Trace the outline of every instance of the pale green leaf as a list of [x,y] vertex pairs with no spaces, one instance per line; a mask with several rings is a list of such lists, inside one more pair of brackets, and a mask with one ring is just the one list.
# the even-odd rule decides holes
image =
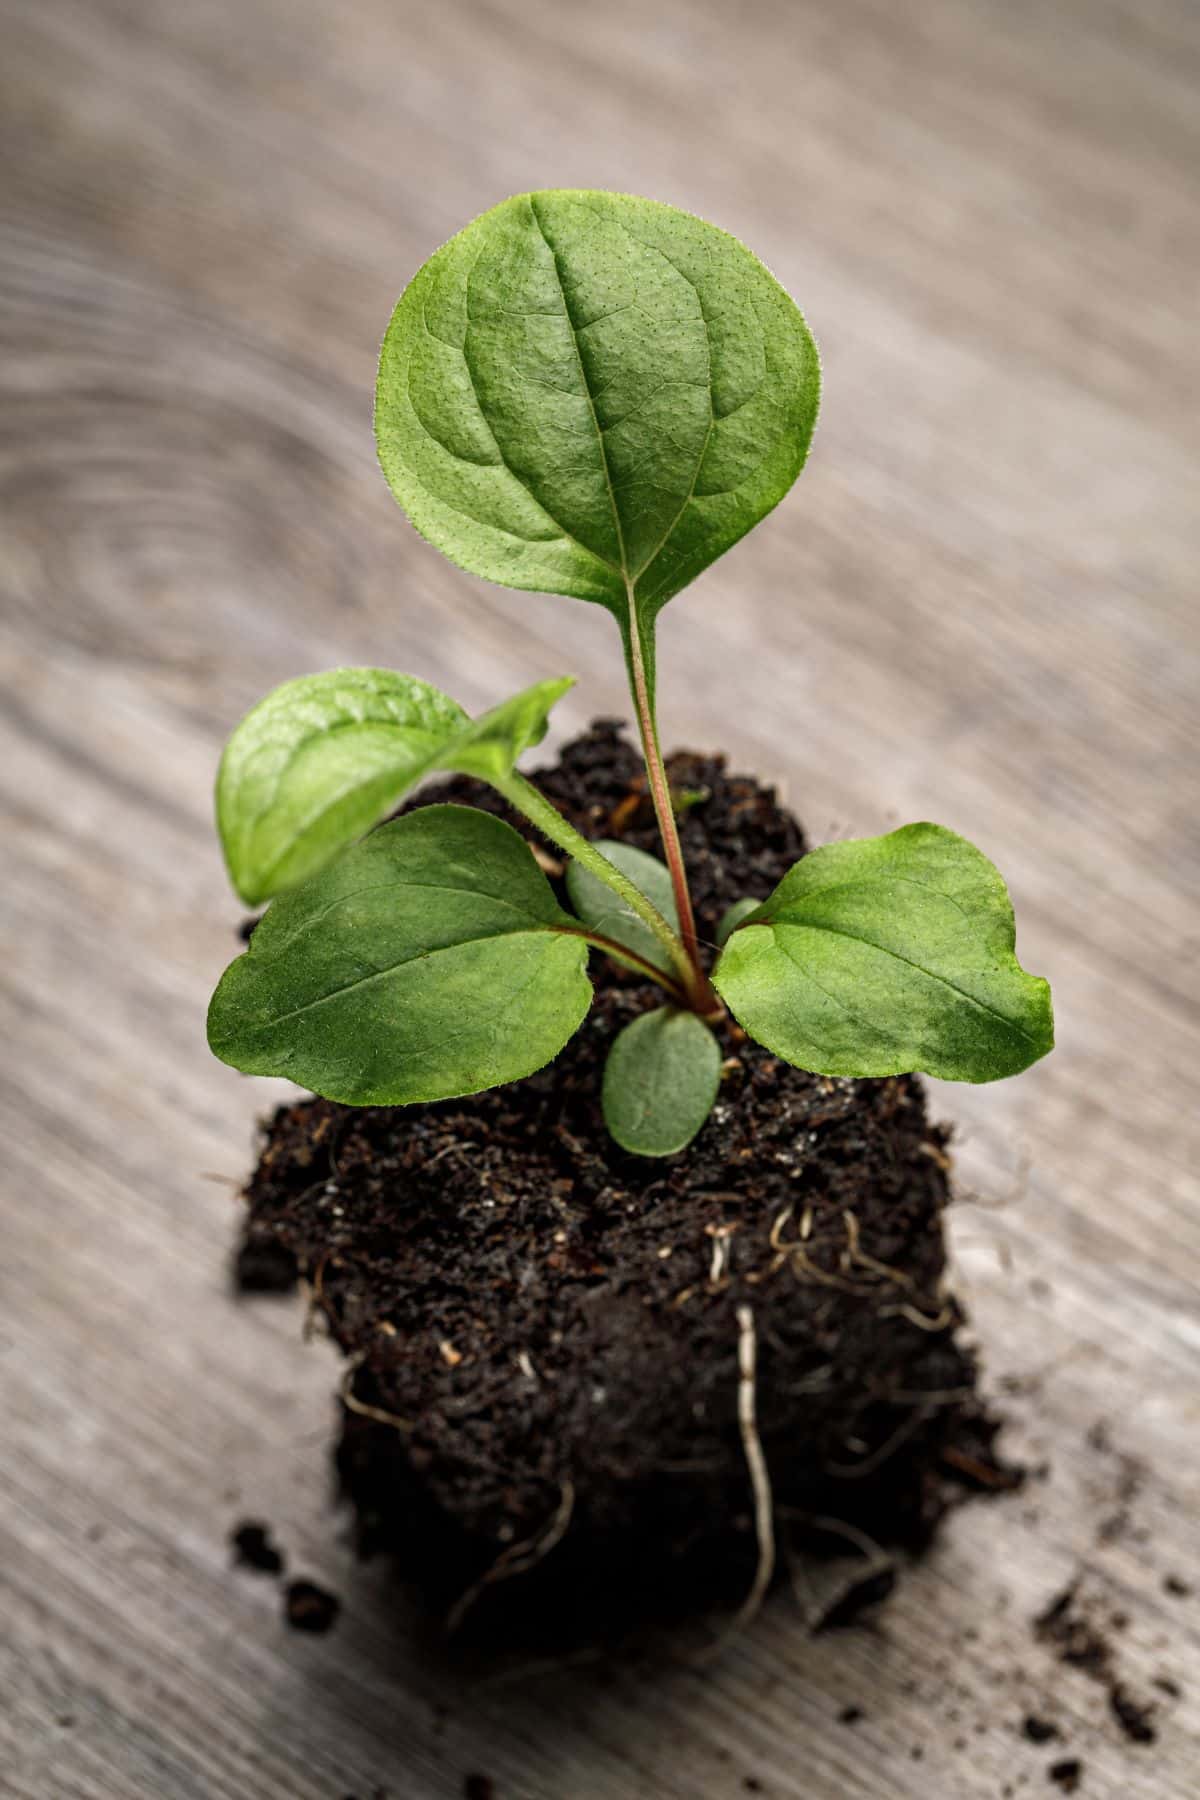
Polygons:
[[232,733],[221,760],[216,789],[217,823],[232,883],[246,903],[257,904],[305,879],[340,849],[385,817],[405,790],[427,772],[439,749],[469,722],[466,713],[443,693],[422,680],[381,669],[347,667],[286,682],[253,708]]
[[217,822],[231,878],[242,898],[254,905],[299,884],[391,812],[421,778],[436,770],[455,770],[493,781],[506,776],[522,753],[544,737],[550,709],[573,683],[572,677],[540,682],[474,721],[451,699],[419,679],[380,669],[341,669],[286,682],[255,707],[232,733],[222,759],[217,786]]
[[1047,982],[1024,973],[1016,959],[1014,918],[1005,885],[993,865],[967,841],[934,824],[914,824],[882,837],[831,845],[799,861],[770,896],[730,937],[713,974],[714,984],[747,1034],[800,1068],[833,1075],[880,1076],[917,1070],[948,1079],[983,1082],[1014,1074],[1048,1052],[1054,1043],[1051,998]]
[[[611,888],[573,859],[568,865],[566,881],[568,896],[579,918],[592,929],[613,940],[662,969],[673,970],[672,962],[660,940]],[[594,847],[635,884],[665,918],[674,931],[678,931],[678,915],[669,871],[659,859],[622,841],[597,840]]]
[[564,693],[574,685],[574,677],[561,677],[540,682],[497,706],[474,721],[448,742],[437,758],[438,768],[463,773],[492,783],[505,778],[524,751],[541,742],[547,731],[549,713]]
[[472,808],[432,805],[382,827],[301,887],[275,901],[255,931],[249,949],[227,969],[210,1004],[208,1040],[217,1057],[248,1073],[286,1077],[334,1100],[355,1104],[399,1104],[461,1096],[526,1076],[550,1061],[578,1028],[591,1002],[586,943],[556,902],[526,843],[504,822]]
[[717,1097],[722,1053],[713,1032],[693,1013],[664,1007],[640,1016],[622,1030],[613,1041],[605,1066],[602,1093],[604,1119],[613,1138],[627,1150],[645,1156],[666,1156],[683,1149],[703,1126]]
[[743,898],[732,903],[722,915],[717,927],[716,938],[717,947],[721,947],[750,914],[757,911],[761,903],[753,898]]
[[601,191],[561,190],[518,195],[479,217],[428,260],[399,301],[383,342],[377,390],[376,429],[380,461],[392,490],[419,531],[463,568],[509,586],[574,596],[610,607],[627,636],[640,625],[652,676],[651,625],[657,610],[758,522],[785,495],[805,461],[818,407],[819,358],[799,310],[766,269],[738,240],[693,216],[656,202]]

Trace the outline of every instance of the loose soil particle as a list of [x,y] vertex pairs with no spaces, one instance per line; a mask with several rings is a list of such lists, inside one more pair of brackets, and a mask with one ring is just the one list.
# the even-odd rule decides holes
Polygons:
[[294,1629],[314,1634],[324,1634],[332,1628],[340,1611],[340,1602],[337,1597],[310,1580],[298,1579],[289,1584],[285,1592],[285,1616],[288,1624]]
[[[1145,1746],[1156,1741],[1157,1731],[1152,1722],[1156,1709],[1154,1702],[1138,1702],[1116,1674],[1115,1655],[1111,1642],[1089,1614],[1076,1580],[1063,1589],[1034,1620],[1034,1635],[1054,1650],[1061,1662],[1079,1670],[1106,1689],[1111,1711],[1129,1741]],[[1128,1621],[1120,1614],[1108,1621],[1110,1629],[1122,1629]]]
[[282,1573],[285,1566],[284,1556],[272,1540],[269,1527],[255,1521],[244,1521],[234,1529],[230,1537],[236,1563],[262,1573],[274,1576]]
[[[386,1547],[440,1608],[467,1594],[467,1614],[594,1640],[657,1611],[735,1606],[751,1584],[757,1553],[750,1482],[737,1420],[738,1306],[752,1309],[758,1346],[757,1410],[785,1563],[790,1554],[864,1556],[863,1542],[925,1544],[957,1487],[992,1491],[1013,1484],[992,1449],[996,1428],[974,1402],[975,1364],[955,1336],[964,1316],[946,1287],[942,1214],[948,1198],[947,1132],[928,1123],[918,1079],[832,1080],[794,1070],[725,1025],[722,1089],[710,1120],[686,1153],[656,1162],[627,1156],[605,1134],[598,1106],[606,1049],[620,1026],[657,1000],[657,991],[595,957],[596,1006],[558,1061],[524,1082],[460,1101],[398,1109],[352,1109],[316,1099],[281,1108],[270,1123],[249,1194],[248,1242],[295,1259],[349,1364],[338,1464],[365,1550]],[[673,787],[699,796],[679,817],[701,936],[711,942],[723,909],[742,895],[765,896],[806,847],[799,827],[767,787],[727,773],[722,759],[680,754],[669,762]],[[534,779],[584,833],[658,847],[640,762],[613,724],[600,723]],[[510,816],[491,791],[459,778],[425,794]],[[561,858],[536,846],[561,893]]]

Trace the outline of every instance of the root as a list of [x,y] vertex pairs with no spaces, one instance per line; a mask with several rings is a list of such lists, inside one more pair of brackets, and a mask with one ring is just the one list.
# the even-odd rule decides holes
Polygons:
[[444,1634],[449,1637],[457,1633],[467,1615],[487,1587],[527,1572],[546,1557],[562,1539],[568,1529],[574,1508],[575,1492],[570,1479],[561,1482],[559,1503],[551,1517],[532,1537],[507,1547],[476,1582],[463,1593],[450,1609],[444,1623]]
[[385,1410],[362,1401],[353,1393],[353,1385],[356,1374],[366,1358],[367,1352],[362,1350],[348,1362],[339,1389],[339,1396],[343,1405],[351,1412],[392,1428],[406,1435],[413,1430],[413,1423]]
[[758,1547],[758,1562],[752,1586],[730,1627],[733,1632],[743,1629],[757,1613],[774,1572],[775,1550],[771,1483],[757,1428],[756,1407],[757,1384],[756,1379],[757,1351],[753,1310],[747,1305],[740,1305],[736,1315],[739,1329],[738,1352],[739,1380],[738,1403],[738,1422],[755,1501],[755,1524]]
[[731,1259],[732,1237],[737,1228],[736,1223],[719,1225],[710,1225],[705,1228],[712,1241],[712,1252],[708,1284],[710,1290],[714,1290],[724,1283],[729,1272]]
[[802,1564],[789,1544],[787,1550],[788,1572],[793,1594],[808,1629],[815,1633],[831,1622],[850,1597],[882,1576],[894,1576],[895,1561],[870,1535],[848,1521],[786,1509],[784,1516],[809,1530],[844,1539],[859,1552],[863,1560],[850,1581],[844,1584],[831,1596],[819,1597],[804,1576]]
[[942,1304],[940,1311],[933,1317],[919,1311],[917,1307],[908,1303],[881,1309],[880,1317],[901,1316],[920,1330],[934,1334],[946,1330],[958,1317],[957,1309],[951,1301]]
[[927,1421],[936,1409],[928,1406],[919,1406],[914,1409],[877,1449],[853,1464],[824,1463],[824,1471],[835,1478],[847,1480],[861,1479],[873,1473],[891,1458]]
[[753,1310],[745,1303],[737,1308],[739,1381],[737,1409],[739,1428],[753,1495],[758,1558],[752,1585],[739,1608],[715,1639],[702,1650],[684,1659],[690,1663],[707,1663],[755,1619],[772,1579],[776,1560],[772,1487],[757,1427],[757,1346]]

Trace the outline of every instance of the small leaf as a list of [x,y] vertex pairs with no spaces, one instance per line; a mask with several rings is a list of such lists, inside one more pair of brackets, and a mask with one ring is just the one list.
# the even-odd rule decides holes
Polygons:
[[664,1007],[640,1016],[622,1030],[613,1041],[605,1066],[602,1094],[604,1117],[610,1133],[623,1148],[644,1156],[666,1156],[683,1149],[703,1126],[717,1097],[722,1054],[715,1036],[694,1013]]
[[1053,1048],[1053,1022],[1049,986],[1022,970],[1014,955],[1015,933],[1011,904],[1001,877],[990,862],[967,841],[934,824],[915,824],[881,837],[827,846],[804,857],[730,938],[713,974],[714,984],[748,1034],[785,1059],[807,1070],[834,1075],[879,1076],[918,1070],[949,1079],[984,1082],[1018,1072]]
[[[567,870],[567,893],[578,917],[592,929],[610,938],[666,971],[673,968],[663,944],[614,892],[589,871],[573,860]],[[598,840],[594,847],[628,877],[654,905],[674,930],[678,931],[678,915],[669,871],[659,859],[622,841]]]
[[423,681],[384,669],[339,669],[285,683],[252,710],[232,733],[222,760],[217,787],[217,821],[231,877],[241,898],[254,905],[301,883],[387,815],[420,779],[437,769],[461,771],[489,781],[507,774],[521,754],[544,737],[549,711],[574,680],[562,678],[541,682],[473,721],[454,701]]
[[574,677],[560,677],[540,682],[497,706],[469,725],[440,752],[437,760],[440,768],[471,775],[488,782],[504,778],[526,750],[540,743],[546,735],[549,713],[562,695],[574,685]]
[[376,436],[383,474],[416,528],[456,564],[499,583],[599,602],[615,612],[628,642],[635,607],[651,681],[650,627],[659,608],[755,525],[785,494],[804,464],[818,406],[819,368],[816,350],[797,306],[750,251],[727,233],[668,205],[608,192],[561,190],[517,195],[480,216],[429,259],[401,297],[384,338],[376,395]]
[[742,898],[732,903],[722,915],[717,927],[716,940],[718,947],[723,946],[731,935],[752,913],[757,911],[761,903],[753,898]]
[[472,808],[432,805],[382,827],[306,884],[276,901],[259,924],[248,950],[226,970],[209,1007],[209,1043],[217,1056],[246,1073],[283,1076],[332,1099],[352,1104],[400,1104],[461,1096],[529,1075],[553,1058],[577,1029],[590,1005],[586,944],[557,903],[523,839],[504,822]]
[[423,681],[382,669],[349,667],[285,682],[252,709],[231,734],[219,768],[216,799],[218,827],[233,885],[247,903],[254,905],[304,880],[339,850],[386,816],[403,792],[426,772],[440,747],[468,723],[468,715],[443,693]]

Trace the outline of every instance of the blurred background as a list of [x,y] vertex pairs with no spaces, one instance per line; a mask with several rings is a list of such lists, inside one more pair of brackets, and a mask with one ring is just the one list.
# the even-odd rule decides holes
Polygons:
[[[443,0],[0,0],[0,562],[3,844],[0,1587],[4,1589],[0,1787],[24,1798],[479,1796],[623,1800],[623,1796],[997,1797],[1017,1775],[1045,1788],[1051,1755],[1019,1740],[1035,1607],[1078,1570],[1132,1620],[1122,1655],[1146,1686],[1196,1649],[1197,1610],[1162,1584],[1198,1553],[1195,1052],[1196,339],[1200,22],[1193,0],[660,0]],[[1030,1498],[964,1517],[938,1560],[907,1583],[880,1636],[811,1645],[777,1606],[713,1673],[593,1682],[570,1673],[462,1703],[396,1629],[401,1603],[336,1540],[323,1461],[333,1369],[286,1308],[233,1306],[224,1269],[255,1118],[277,1090],[209,1060],[202,1014],[239,922],[210,825],[210,788],[223,735],[282,678],[339,663],[383,663],[436,680],[474,712],[544,675],[578,672],[557,733],[627,709],[615,632],[599,608],[492,588],[454,569],[412,533],[375,468],[370,423],[376,349],[395,298],[425,257],[470,218],[514,191],[547,186],[608,186],[681,205],[743,237],[800,303],[823,352],[826,396],[808,471],[778,512],[664,614],[660,655],[663,734],[778,781],[815,842],[930,817],[970,835],[1004,871],[1016,900],[1022,962],[1055,983],[1061,1049],[1014,1083],[932,1096],[960,1131],[961,1207],[953,1247],[995,1389],[1009,1388],[1014,1447],[1052,1469]],[[1197,1712],[1163,1692],[1157,1745],[1132,1750],[1106,1717],[1103,1692],[1081,1679],[1060,1697],[1094,1795],[1194,1795]],[[299,1559],[343,1594],[343,1625],[322,1643],[288,1639],[269,1588],[231,1577],[224,1533],[244,1510],[267,1511]],[[1137,1532],[1096,1535],[1135,1464]],[[836,1721],[850,1699],[869,1713],[857,1736]],[[1086,1448],[1103,1419],[1119,1452]]]

